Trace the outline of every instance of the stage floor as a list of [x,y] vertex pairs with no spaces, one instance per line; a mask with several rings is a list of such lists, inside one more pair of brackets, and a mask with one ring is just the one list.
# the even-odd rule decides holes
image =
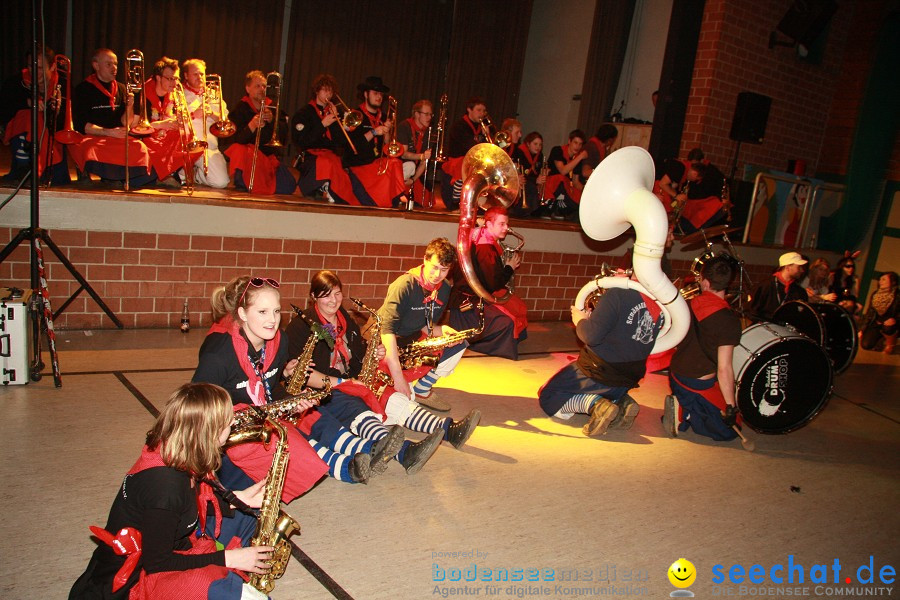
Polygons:
[[[540,384],[577,352],[572,327],[566,323],[532,323],[518,363],[468,353],[454,374],[438,383],[437,393],[454,405],[451,414],[458,418],[477,406],[485,416],[462,452],[444,444],[420,473],[408,477],[396,463],[365,486],[326,480],[286,508],[302,525],[302,535],[293,538],[309,560],[292,563],[272,594],[276,599],[417,599],[465,594],[498,598],[569,598],[600,593],[662,598],[674,590],[665,573],[679,556],[691,560],[699,573],[692,589],[699,598],[714,595],[714,565],[770,566],[791,562],[805,566],[807,597],[819,595],[809,580],[811,567],[841,561],[841,585],[872,557],[876,574],[883,564],[898,566],[900,411],[897,404],[900,356],[861,351],[851,368],[835,379],[835,393],[824,410],[806,427],[781,437],[747,432],[756,444],[755,452],[744,451],[739,442],[715,443],[689,433],[676,440],[665,437],[659,421],[668,384],[662,375],[649,375],[632,394],[643,407],[632,430],[592,440],[581,435],[583,416],[566,423],[545,417],[535,402]],[[47,367],[42,381],[0,389],[0,447],[5,488],[1,495],[4,518],[0,530],[0,598],[64,598],[94,549],[87,526],[103,525],[118,485],[136,458],[152,417],[145,403],[159,408],[174,388],[190,379],[204,332],[196,329],[184,336],[176,330],[62,331],[58,340],[63,387],[56,389]],[[511,582],[495,581],[508,568]],[[768,581],[751,589],[779,587]]]

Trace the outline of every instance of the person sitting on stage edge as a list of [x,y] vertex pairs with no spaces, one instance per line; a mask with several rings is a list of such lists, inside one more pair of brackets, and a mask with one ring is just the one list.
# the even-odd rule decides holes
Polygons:
[[450,127],[447,133],[447,155],[449,159],[441,166],[447,177],[442,178],[442,197],[448,210],[458,210],[460,198],[463,185],[462,176],[462,165],[463,159],[469,149],[476,145],[487,141],[481,123],[487,112],[485,101],[479,97],[472,97],[466,101],[466,113]]
[[542,206],[538,208],[537,216],[553,218],[554,214],[563,219],[571,215],[576,215],[581,196],[583,185],[580,176],[580,164],[587,156],[587,151],[583,148],[586,137],[583,131],[576,129],[569,133],[567,144],[562,146],[554,146],[549,153],[548,162],[549,169],[542,201]]
[[541,407],[547,415],[567,420],[577,413],[591,415],[583,429],[584,436],[595,437],[605,435],[608,429],[630,429],[641,407],[626,393],[636,386],[645,373],[647,359],[651,352],[664,320],[659,304],[652,298],[632,289],[611,288],[604,293],[593,310],[581,310],[571,306],[572,318],[578,338],[584,343],[578,359],[563,367],[540,389],[538,398]]
[[674,437],[690,428],[696,433],[720,441],[731,440],[738,436],[732,427],[737,425],[737,410],[735,400],[735,378],[732,362],[734,347],[740,343],[742,331],[740,319],[731,309],[724,296],[736,273],[732,261],[725,256],[716,256],[705,264],[700,275],[701,294],[690,300],[689,304],[693,319],[685,338],[679,344],[669,366],[669,379],[672,395],[666,395],[662,420],[667,435]]
[[[205,155],[194,163],[194,176],[197,183],[220,189],[227,188],[230,182],[227,163],[224,156],[218,149],[218,138],[210,132],[210,126],[217,122],[228,119],[228,107],[222,98],[220,115],[220,101],[211,101],[206,81],[206,63],[202,59],[192,58],[182,62],[182,70],[185,99],[187,103],[187,109],[191,116],[193,129],[196,135],[208,144]],[[205,110],[206,120],[202,119]],[[221,88],[218,93],[222,93]]]
[[585,145],[587,155],[581,164],[581,174],[583,181],[587,181],[594,169],[596,169],[600,162],[608,156],[615,141],[618,136],[618,130],[614,125],[608,124],[604,124],[599,127],[595,135],[589,139]]
[[691,183],[686,193],[681,191],[676,197],[676,213],[680,215],[677,225],[683,234],[688,234],[723,223],[729,218],[730,205],[723,198],[725,190],[725,182],[724,175],[713,164],[693,163],[688,171],[687,180]]
[[[37,59],[38,122],[41,144],[38,151],[38,179],[44,174],[49,162],[51,166],[50,179],[52,185],[64,185],[71,182],[64,147],[53,135],[64,127],[65,105],[71,98],[57,97],[58,73],[56,67],[56,56],[53,50],[47,47],[39,48]],[[5,80],[0,88],[0,134],[4,144],[9,145],[11,157],[10,172],[2,178],[16,185],[28,172],[31,165],[32,89],[32,58],[30,50],[26,57],[26,67],[11,77]],[[50,124],[50,131],[43,134],[45,121]]]
[[[432,387],[440,378],[451,374],[462,357],[468,345],[464,340],[443,349],[438,364],[420,377],[414,387],[409,385],[400,362],[399,350],[423,338],[434,338],[457,333],[452,327],[438,323],[448,303],[451,287],[445,280],[456,260],[456,248],[445,238],[436,238],[431,241],[426,248],[423,262],[397,278],[390,284],[386,298],[378,312],[382,320],[381,342],[385,347],[385,363],[388,373],[393,379],[396,392],[409,401],[412,408],[418,398],[420,403],[439,411],[450,411],[450,405],[433,394]],[[406,416],[396,417],[397,422],[404,423]]]
[[[116,81],[117,67],[117,58],[114,52],[104,47],[94,52],[91,64],[94,72],[74,89],[72,101],[74,128],[85,136],[79,142],[68,145],[78,171],[80,182],[90,182],[90,173],[113,185],[126,179],[125,164],[126,108],[135,106],[134,97],[130,94],[126,95],[126,89]],[[128,169],[129,187],[136,188],[152,185],[157,179],[157,173],[152,167],[147,146],[138,139],[128,137]],[[134,115],[129,127],[139,120],[139,115]]]
[[181,182],[177,172],[185,167],[193,169],[193,164],[201,154],[193,152],[186,160],[181,148],[182,140],[181,126],[174,112],[175,97],[174,92],[179,76],[178,61],[164,56],[153,65],[153,76],[144,83],[144,91],[148,118],[155,133],[142,139],[150,154],[151,163],[160,179],[156,185],[168,188],[181,188]]
[[338,88],[336,80],[329,74],[319,74],[312,83],[312,96],[309,102],[295,112],[291,119],[291,133],[294,144],[299,153],[296,166],[300,172],[299,187],[303,196],[312,196],[318,191],[331,202],[343,204],[359,204],[353,193],[350,179],[342,164],[341,155],[360,151],[351,149],[347,141],[348,132],[342,131],[343,126],[332,100]]
[[[399,123],[396,136],[399,143],[403,145],[404,151],[401,157],[403,169],[404,183],[407,189],[413,188],[413,198],[417,200],[417,204],[422,204],[419,200],[432,193],[433,182],[427,182],[429,187],[426,191],[421,187],[426,183],[422,177],[432,153],[427,137],[431,131],[431,124],[434,113],[433,105],[428,99],[418,100],[413,106],[411,117]],[[424,204],[429,205],[434,204],[426,198]]]
[[[416,473],[433,454],[444,438],[456,448],[462,447],[480,421],[480,413],[476,410],[460,421],[439,417],[417,405],[400,425],[415,431],[430,434],[423,441],[413,443],[405,441],[402,427],[397,427],[391,416],[397,414],[393,403],[399,403],[402,410],[409,402],[404,398],[389,399],[392,395],[386,391],[381,398],[375,398],[373,391],[355,379],[360,375],[368,347],[356,322],[342,306],[343,287],[335,272],[325,270],[315,274],[310,281],[310,293],[313,303],[313,312],[310,316],[314,323],[319,323],[330,339],[320,339],[316,344],[312,361],[318,366],[310,375],[308,386],[321,389],[323,379],[329,378],[333,386],[331,400],[321,405],[320,410],[329,412],[353,433],[366,439],[385,440],[391,437],[393,453],[409,474]],[[292,354],[301,352],[311,334],[310,327],[303,318],[294,318],[287,330]],[[383,360],[385,350],[379,338],[368,342],[375,345],[375,360]],[[387,463],[373,464],[373,471],[386,468]],[[392,455],[386,452],[384,456],[389,460]],[[378,379],[373,382],[373,388],[377,388]],[[384,421],[391,424],[389,428],[385,426]]]
[[[509,227],[507,210],[500,206],[489,208],[484,215],[484,226],[472,231],[471,259],[475,274],[487,291],[492,294],[505,291],[507,284],[521,264],[521,256],[517,252],[504,261],[500,241],[506,238]],[[527,338],[527,309],[525,303],[517,296],[511,294],[504,304],[486,304],[484,308],[485,324],[483,333],[469,341],[469,349],[485,354],[518,360],[518,343]],[[479,325],[478,295],[472,290],[457,263],[453,277],[453,287],[450,298],[449,323],[456,330],[473,329]]]
[[509,138],[509,142],[503,146],[504,150],[512,157],[512,153],[518,146],[521,141],[523,135],[521,122],[517,119],[513,118],[505,118],[501,125],[501,132],[506,132]]
[[230,492],[216,479],[215,472],[221,463],[221,451],[230,434],[233,414],[228,393],[220,387],[208,384],[185,384],[174,392],[149,432],[139,458],[126,475],[113,502],[105,528],[91,527],[91,531],[101,542],[95,550],[87,568],[71,589],[69,599],[108,598],[168,598],[185,597],[202,590],[202,597],[218,600],[267,597],[243,582],[243,573],[265,573],[274,548],[270,546],[249,546],[257,525],[256,517],[234,509],[239,506],[244,510],[260,507],[263,499],[264,480],[240,491]]
[[891,271],[882,274],[878,281],[878,287],[871,295],[868,309],[864,317],[859,336],[861,345],[865,350],[875,350],[882,337],[884,338],[883,352],[890,355],[895,348],[898,332],[897,320],[900,316],[900,293],[898,293],[898,273]]
[[[278,139],[286,139],[287,127],[286,120],[281,110],[275,116],[270,105],[274,103],[267,95],[267,77],[262,71],[255,70],[247,73],[245,80],[245,94],[231,111],[230,118],[238,129],[234,135],[221,141],[227,147],[224,152],[229,160],[229,171],[236,189],[248,191],[252,177],[253,185],[252,194],[293,194],[298,184],[287,167],[279,160],[283,149],[268,146],[277,125]],[[254,155],[256,156],[255,171],[253,171]],[[257,132],[261,124],[263,130]],[[260,145],[256,149],[257,138]]]
[[799,282],[802,277],[807,261],[798,252],[788,252],[781,255],[779,259],[779,267],[773,275],[764,282],[757,285],[751,297],[750,308],[751,317],[756,321],[770,321],[776,311],[782,304],[794,300],[806,301],[809,296]]
[[543,139],[540,133],[535,131],[528,134],[521,143],[516,146],[512,153],[512,159],[522,170],[523,177],[519,177],[521,182],[524,178],[524,206],[529,207],[528,210],[518,205],[514,209],[514,216],[524,216],[533,212],[534,208],[539,206],[545,189],[548,171],[542,150],[543,146]]
[[357,86],[362,103],[357,107],[362,114],[362,124],[349,135],[358,153],[345,153],[342,164],[350,170],[350,179],[355,196],[361,205],[389,208],[401,204],[405,207],[408,200],[405,196],[407,190],[404,184],[403,169],[400,159],[387,156],[384,152],[390,140],[390,132],[395,124],[383,110],[385,95],[389,90],[380,77],[370,76]]

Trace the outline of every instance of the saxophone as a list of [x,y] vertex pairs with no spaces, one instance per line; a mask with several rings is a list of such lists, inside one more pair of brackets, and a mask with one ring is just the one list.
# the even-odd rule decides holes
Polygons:
[[357,378],[360,382],[372,391],[376,398],[380,398],[385,388],[394,384],[390,375],[378,369],[379,361],[377,355],[377,350],[380,343],[380,334],[382,326],[382,319],[378,313],[356,298],[349,298],[361,309],[369,312],[373,319],[373,324],[370,328],[371,337],[369,338],[365,354],[362,361],[362,366]]
[[271,466],[266,479],[263,499],[260,510],[256,532],[251,541],[252,546],[274,546],[272,558],[268,561],[271,567],[267,573],[259,574],[253,573],[249,574],[249,584],[267,595],[274,587],[275,580],[283,576],[291,555],[291,545],[288,539],[293,533],[300,531],[300,524],[289,515],[281,510],[281,499],[289,456],[288,444],[285,428],[274,419],[266,417],[266,425],[275,429],[279,437]]
[[477,327],[437,337],[428,338],[414,342],[399,350],[399,357],[403,369],[410,369],[425,366],[434,367],[438,362],[442,351],[448,347],[472,338],[482,333],[485,324],[484,309],[484,303],[481,299],[478,304],[479,309],[480,321]]
[[[297,315],[304,320],[310,329],[311,333],[298,359],[298,363],[287,383],[286,388],[289,394],[296,395],[300,394],[303,389],[306,385],[308,378],[308,369],[315,347],[319,340],[324,339],[327,335],[321,325],[313,321],[303,313],[301,309],[292,304],[292,307]],[[326,377],[324,381],[326,394],[330,393],[330,379]]]

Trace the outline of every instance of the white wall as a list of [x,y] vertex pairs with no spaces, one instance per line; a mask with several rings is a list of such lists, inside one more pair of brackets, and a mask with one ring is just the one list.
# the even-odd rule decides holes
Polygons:
[[[524,134],[536,130],[544,136],[545,155],[552,146],[566,143],[568,132],[576,127],[580,102],[571,100],[573,96],[581,94],[596,0],[534,0],[518,106]],[[493,115],[497,127],[507,115]]]
[[625,104],[621,111],[623,118],[633,118],[645,121],[652,121],[654,112],[651,96],[653,91],[658,89],[671,13],[673,0],[637,0],[626,54],[613,107],[614,113],[624,99]]

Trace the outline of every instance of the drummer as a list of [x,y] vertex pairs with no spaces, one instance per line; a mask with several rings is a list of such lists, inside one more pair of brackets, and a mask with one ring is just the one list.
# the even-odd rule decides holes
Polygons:
[[725,256],[715,256],[704,265],[700,274],[700,294],[690,301],[692,316],[690,328],[672,358],[668,376],[673,395],[666,396],[662,421],[666,434],[673,437],[692,428],[695,433],[720,441],[728,441],[738,437],[734,428],[738,416],[735,400],[735,379],[732,361],[734,348],[741,340],[741,325],[739,317],[731,309],[725,297],[726,291],[736,275],[734,261]]
[[779,267],[772,276],[756,287],[751,297],[750,308],[751,317],[758,321],[771,321],[776,310],[784,303],[795,300],[807,301],[808,297],[806,290],[799,283],[804,273],[804,266],[809,262],[797,252],[787,252],[779,257]]

